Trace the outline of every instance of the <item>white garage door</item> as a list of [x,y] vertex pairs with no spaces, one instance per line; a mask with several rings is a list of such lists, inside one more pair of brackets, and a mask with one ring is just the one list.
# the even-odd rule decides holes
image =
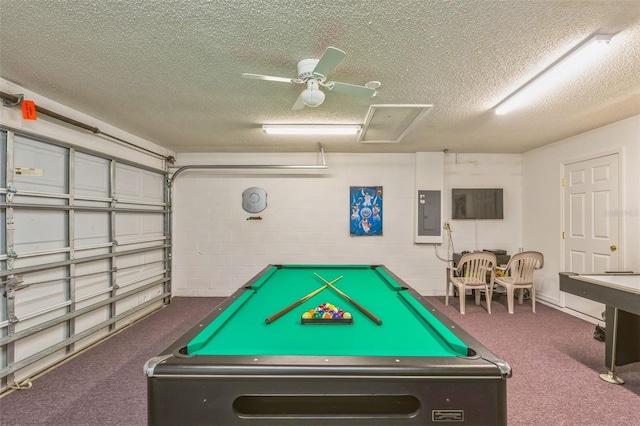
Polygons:
[[170,296],[170,258],[166,172],[71,147],[0,130],[0,290],[7,296],[0,299],[0,390],[18,383],[166,303]]

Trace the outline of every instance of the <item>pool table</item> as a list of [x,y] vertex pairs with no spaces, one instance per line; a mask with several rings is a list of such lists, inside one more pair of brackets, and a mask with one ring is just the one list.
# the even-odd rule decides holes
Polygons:
[[[506,379],[511,376],[511,368],[440,312],[423,297],[382,265],[269,265],[234,293],[168,348],[145,364],[148,394],[148,422],[153,425],[248,424],[275,425],[325,425],[482,424],[506,424]],[[323,303],[331,303],[352,314],[352,324],[329,320],[319,324],[303,324],[300,317]],[[293,305],[292,309],[272,321],[265,320]]]

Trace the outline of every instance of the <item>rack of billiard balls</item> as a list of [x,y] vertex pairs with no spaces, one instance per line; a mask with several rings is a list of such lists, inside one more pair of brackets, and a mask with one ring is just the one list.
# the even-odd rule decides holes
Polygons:
[[350,313],[328,302],[322,304],[315,308],[302,313],[301,318],[301,323],[304,324],[353,324],[353,317]]

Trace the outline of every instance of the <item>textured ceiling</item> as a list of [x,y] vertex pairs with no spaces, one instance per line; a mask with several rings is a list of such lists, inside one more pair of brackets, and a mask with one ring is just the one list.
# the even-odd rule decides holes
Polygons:
[[[178,152],[218,151],[223,152],[281,152],[314,151],[320,141],[328,152],[405,152],[428,151],[518,153],[640,113],[640,0],[515,0],[507,1],[351,0],[345,1],[263,0],[257,1],[223,0],[66,1],[0,0],[0,76],[17,84]],[[357,137],[281,137],[264,135],[259,125],[269,123],[363,123],[370,104],[434,104],[429,114],[398,144],[357,144]],[[503,98],[590,35],[599,33],[614,34],[610,52],[597,64],[534,105],[505,116],[496,116],[491,109]],[[241,78],[243,72],[296,78],[296,63],[303,58],[320,57],[327,46],[335,46],[348,53],[329,79],[361,85],[374,79],[383,83],[375,99],[363,99],[329,91],[322,106],[296,111],[290,110],[303,86]]]

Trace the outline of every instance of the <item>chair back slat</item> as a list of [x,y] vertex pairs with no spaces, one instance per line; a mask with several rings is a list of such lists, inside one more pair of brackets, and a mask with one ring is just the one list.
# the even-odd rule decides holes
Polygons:
[[460,260],[458,266],[458,270],[462,272],[462,276],[465,277],[465,282],[468,284],[484,284],[486,281],[487,274],[492,272],[496,262],[494,254],[482,252],[477,252],[475,253],[470,253],[463,256]]
[[511,277],[513,281],[513,284],[518,285],[528,284],[533,282],[534,271],[537,269],[541,269],[543,265],[543,257],[541,253],[531,251],[529,252],[525,252],[519,253],[513,256],[508,263],[507,268],[511,267]]

